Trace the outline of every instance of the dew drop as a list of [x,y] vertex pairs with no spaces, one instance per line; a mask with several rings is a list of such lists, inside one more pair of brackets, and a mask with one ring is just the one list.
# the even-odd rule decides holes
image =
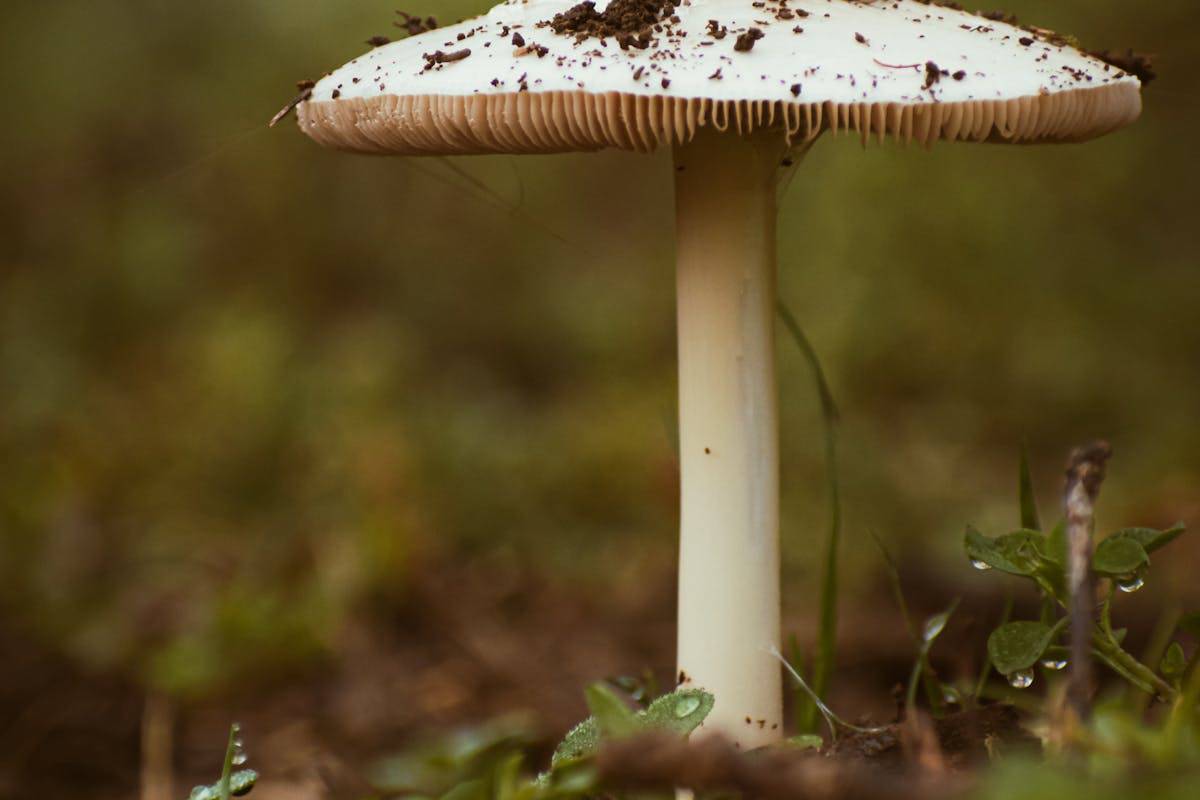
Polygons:
[[950,704],[960,704],[962,700],[960,693],[955,687],[945,686],[943,689],[943,702]]
[[1048,670],[1055,671],[1061,671],[1069,664],[1066,658],[1046,658],[1040,662],[1042,667]]
[[1145,583],[1144,578],[1140,575],[1135,574],[1119,577],[1116,581],[1117,588],[1124,593],[1132,593],[1137,591],[1143,587]]
[[1034,681],[1034,672],[1030,669],[1014,671],[1007,676],[1009,683],[1013,688],[1020,689],[1025,689],[1030,687]]
[[969,560],[972,567],[977,570],[984,571],[991,570],[992,566],[981,560],[973,558]]
[[677,702],[674,709],[675,716],[681,719],[686,717],[695,712],[701,705],[701,700],[697,697],[684,697]]

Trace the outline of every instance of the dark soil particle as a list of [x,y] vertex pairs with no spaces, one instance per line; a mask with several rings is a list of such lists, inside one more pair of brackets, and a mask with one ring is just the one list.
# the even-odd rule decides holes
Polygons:
[[471,55],[471,49],[464,49],[458,51],[447,53],[440,50],[432,53],[422,55],[427,62],[423,71],[428,71],[440,65],[452,63],[463,60]]
[[525,46],[525,40],[523,36],[518,32],[514,32],[511,39],[513,46],[517,47],[521,47]]
[[761,29],[752,27],[737,37],[734,46],[734,50],[740,52],[748,52],[753,49],[755,42],[760,39],[764,38],[765,35]]
[[1136,77],[1145,85],[1151,82],[1158,76],[1153,66],[1151,57],[1129,49],[1123,53],[1106,50],[1100,51],[1090,51],[1088,54],[1112,66]]
[[[948,767],[960,769],[988,761],[990,749],[1001,749],[1007,754],[1022,754],[1037,755],[1041,749],[1040,740],[1022,727],[1018,711],[1011,706],[999,704],[953,714],[932,722],[937,743]],[[829,748],[827,755],[870,760],[879,763],[900,765],[904,760],[905,723],[897,723],[872,732],[856,732],[841,738]]]
[[365,42],[372,47],[380,47],[391,42],[391,38],[384,36],[373,36]]
[[593,0],[586,0],[564,12],[558,14],[546,24],[557,34],[574,36],[578,39],[614,37],[623,47],[634,46],[643,49],[650,45],[652,31],[656,25],[672,17],[677,4],[674,0],[612,0],[603,12],[597,12]]
[[925,81],[922,89],[929,90],[940,81],[941,76],[946,73],[939,68],[935,62],[928,60],[924,66],[925,74]]
[[402,11],[396,12],[400,19],[394,22],[395,26],[405,31],[409,36],[413,36],[437,29],[439,27],[435,18],[431,16],[422,19]]

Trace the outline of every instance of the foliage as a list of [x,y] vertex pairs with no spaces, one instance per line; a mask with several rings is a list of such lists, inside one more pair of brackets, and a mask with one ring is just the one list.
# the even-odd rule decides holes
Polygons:
[[[991,633],[988,642],[988,661],[1017,688],[1027,688],[1035,679],[1034,666],[1040,663],[1046,671],[1058,671],[1066,666],[1061,639],[1067,627],[1067,616],[1059,616],[1068,606],[1066,577],[1067,561],[1066,524],[1062,521],[1047,533],[1027,527],[991,539],[968,525],[964,539],[965,551],[975,569],[994,570],[1029,580],[1042,598],[1043,611],[1041,620],[1006,621]],[[1090,567],[1093,573],[1107,581],[1107,588],[1092,638],[1092,655],[1136,688],[1165,701],[1179,702],[1179,681],[1189,667],[1179,642],[1170,642],[1156,671],[1122,648],[1124,632],[1111,627],[1112,604],[1117,591],[1130,594],[1144,586],[1152,554],[1181,536],[1185,529],[1182,523],[1167,529],[1125,528],[1108,535],[1095,546]],[[1021,458],[1020,501],[1022,523],[1028,526],[1036,524],[1038,518],[1027,459]]]
[[685,737],[703,723],[713,707],[713,696],[695,689],[679,689],[652,699],[645,707],[635,711],[605,683],[595,683],[584,692],[591,715],[573,728],[555,748],[548,771],[534,775],[525,770],[525,751],[533,742],[531,730],[522,720],[502,720],[417,749],[409,753],[385,760],[373,770],[372,783],[381,791],[396,797],[439,797],[445,800],[544,800],[583,797],[597,792],[596,777],[591,763],[601,743],[655,731]]
[[231,727],[224,758],[221,777],[216,783],[208,786],[195,786],[189,796],[189,800],[228,800],[232,797],[240,797],[250,793],[258,780],[258,773],[250,768],[234,771],[234,767],[244,764],[246,760],[244,745],[241,739],[240,725],[234,723]]

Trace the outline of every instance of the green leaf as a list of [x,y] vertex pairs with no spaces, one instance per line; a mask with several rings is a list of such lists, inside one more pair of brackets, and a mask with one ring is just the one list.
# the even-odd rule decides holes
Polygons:
[[1163,676],[1172,682],[1177,681],[1184,673],[1187,663],[1186,656],[1182,647],[1178,642],[1173,642],[1169,647],[1161,660],[1159,669]]
[[1036,530],[1041,530],[1041,526],[1033,486],[1027,445],[1023,440],[1020,455],[1019,480],[1020,524],[1023,529]]
[[922,650],[927,653],[933,643],[943,632],[950,618],[956,609],[957,605],[957,600],[955,603],[947,610],[930,617],[926,620],[922,634],[923,647]]
[[680,689],[658,698],[644,711],[638,714],[638,720],[642,727],[673,732],[685,737],[698,727],[710,713],[715,703],[713,694],[697,689]]
[[515,753],[499,763],[493,771],[493,784],[494,800],[516,800],[520,791],[521,783],[521,769],[523,762],[523,756],[519,753]]
[[965,537],[964,544],[968,557],[1006,573],[1028,577],[1034,574],[1043,560],[1045,538],[1039,531],[1023,530],[1003,535],[995,539],[990,539],[972,527],[968,526]]
[[686,736],[696,729],[710,714],[716,700],[710,693],[697,689],[680,689],[655,699],[647,709],[635,713],[607,686],[599,683],[591,686],[586,692],[587,703],[593,714],[570,731],[556,749],[551,760],[551,771],[596,754],[602,738],[626,736],[646,729],[663,730]]
[[634,713],[618,695],[601,682],[588,687],[585,691],[586,702],[603,735],[613,737],[621,737],[630,735],[638,730],[638,724]]
[[[256,771],[247,769],[232,773],[229,777],[229,788],[231,797],[239,797],[248,794],[253,788],[259,777]],[[198,786],[193,788],[189,796],[189,800],[220,800],[223,782],[219,781],[209,786]]]
[[595,717],[588,717],[569,731],[552,755],[551,764],[551,769],[555,770],[560,766],[593,755],[598,749],[601,735],[600,726]]
[[460,783],[441,796],[441,800],[489,800],[489,794],[487,784],[481,778]]
[[1040,622],[1024,621],[1009,622],[993,631],[988,640],[988,653],[992,663],[999,673],[1006,675],[1032,667],[1042,656],[1065,624],[1065,617],[1052,628]]
[[824,742],[821,736],[813,734],[801,734],[786,739],[781,742],[782,746],[799,750],[814,749],[819,749],[824,746]]
[[1046,537],[1045,554],[1046,558],[1061,567],[1065,567],[1068,559],[1068,552],[1065,520],[1060,520]]
[[1133,540],[1143,547],[1147,554],[1163,547],[1184,533],[1186,529],[1182,523],[1178,523],[1171,528],[1164,531],[1148,528],[1126,528],[1113,533],[1106,541],[1120,538]]
[[1143,545],[1133,537],[1115,535],[1100,542],[1095,551],[1093,558],[1093,570],[1099,574],[1111,576],[1124,576],[1133,574],[1139,569],[1149,563],[1149,557]]

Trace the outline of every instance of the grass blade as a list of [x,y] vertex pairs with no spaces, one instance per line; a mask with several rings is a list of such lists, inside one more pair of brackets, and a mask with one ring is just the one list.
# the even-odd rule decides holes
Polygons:
[[1021,527],[1028,530],[1041,531],[1040,519],[1034,492],[1027,444],[1023,439],[1020,454],[1019,495],[1021,522]]
[[[838,546],[840,538],[841,520],[840,492],[837,463],[837,432],[838,412],[818,355],[793,314],[781,301],[776,307],[786,329],[811,368],[821,407],[824,435],[824,450],[830,519],[826,545],[826,556],[822,572],[818,642],[813,664],[812,688],[817,698],[824,698],[827,693],[836,656]],[[815,724],[816,709],[810,705],[801,732],[810,732]]]

